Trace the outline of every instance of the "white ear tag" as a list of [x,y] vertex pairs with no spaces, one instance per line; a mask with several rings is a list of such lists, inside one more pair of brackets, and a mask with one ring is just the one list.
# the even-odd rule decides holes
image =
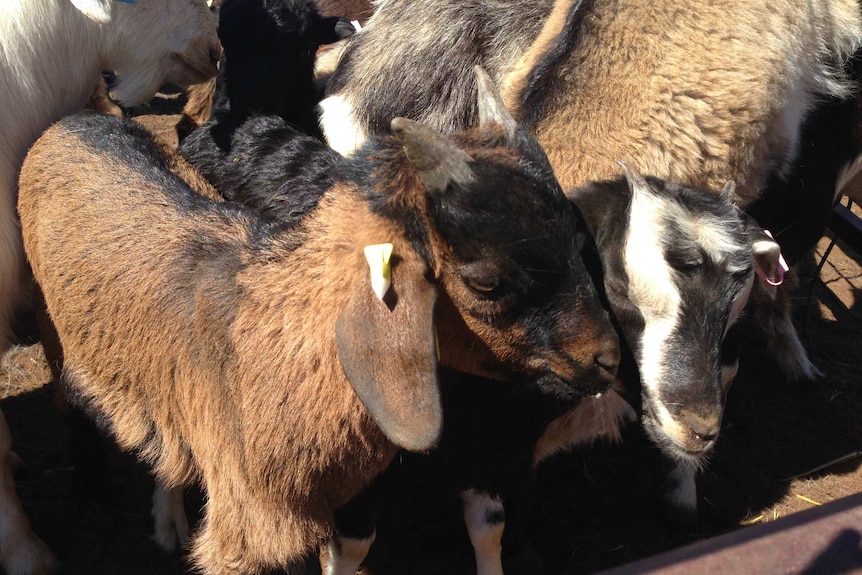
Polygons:
[[383,244],[369,245],[364,248],[364,253],[370,268],[370,277],[372,289],[377,297],[382,301],[391,285],[391,273],[390,260],[393,249],[392,243],[385,243]]

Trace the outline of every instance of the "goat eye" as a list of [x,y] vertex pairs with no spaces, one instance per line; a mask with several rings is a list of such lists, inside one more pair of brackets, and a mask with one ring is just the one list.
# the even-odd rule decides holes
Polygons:
[[483,295],[491,295],[500,289],[500,282],[493,280],[466,280],[466,285],[473,291]]
[[735,271],[731,273],[732,277],[736,279],[746,279],[749,275],[753,273],[754,269],[751,265],[742,270]]
[[676,271],[686,274],[690,274],[698,270],[704,262],[704,258],[700,254],[682,253],[672,253],[666,254],[667,263]]
[[509,290],[508,273],[501,265],[490,265],[485,261],[463,264],[456,272],[457,277],[472,294],[481,299],[488,300],[497,300],[504,296]]
[[697,263],[687,262],[678,262],[671,265],[675,270],[685,274],[689,274],[695,272],[699,268],[701,264]]
[[504,297],[510,291],[508,283],[501,277],[494,275],[495,276],[469,277],[461,277],[464,284],[473,294],[481,299],[496,301]]

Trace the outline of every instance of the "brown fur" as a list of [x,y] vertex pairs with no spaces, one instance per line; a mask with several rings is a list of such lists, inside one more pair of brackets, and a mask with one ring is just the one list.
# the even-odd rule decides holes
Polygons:
[[[515,114],[529,125],[544,148],[564,189],[614,177],[620,173],[619,161],[624,161],[639,172],[684,184],[719,190],[728,181],[736,182],[736,203],[743,207],[758,198],[771,173],[786,174],[795,156],[801,123],[819,95],[844,96],[849,90],[842,77],[842,64],[862,42],[862,20],[856,0],[815,1],[787,0],[776,2],[741,0],[719,3],[663,2],[660,9],[645,0],[595,0],[589,13],[582,18],[574,49],[557,61],[543,34],[521,61],[539,63],[528,83],[521,71],[504,80],[502,90]],[[762,313],[774,316],[765,325],[770,346],[790,379],[811,379],[817,375],[792,326],[787,305],[779,304]],[[555,21],[545,26],[552,37]]]
[[[383,227],[363,225],[371,216],[352,200],[330,202],[321,210],[335,234],[301,247],[295,262],[302,267],[289,274],[265,261],[253,263],[237,276],[237,290],[259,295],[236,300],[229,294],[201,292],[195,299],[195,315],[179,318],[161,305],[168,286],[158,284],[158,262],[147,262],[146,252],[113,242],[100,247],[105,259],[136,257],[150,273],[128,275],[121,271],[81,269],[78,273],[101,286],[98,298],[65,297],[46,289],[46,298],[64,345],[67,377],[110,421],[121,447],[142,449],[142,455],[153,462],[157,474],[169,485],[183,484],[200,476],[209,496],[206,522],[193,549],[197,562],[213,573],[254,572],[260,564],[272,566],[286,563],[308,550],[308,542],[326,538],[329,514],[384,468],[397,449],[378,430],[344,379],[331,340],[343,293],[368,273],[359,246],[391,239]],[[116,374],[120,381],[172,381],[170,388],[139,389],[138,405],[111,391],[112,379],[79,369],[77,365],[100,365],[104,374]],[[114,316],[117,302],[132,299],[143,305],[124,310],[122,318],[91,341],[87,332],[90,315]],[[314,316],[315,327],[306,338],[284,338],[284,334],[305,332],[305,314],[282,315],[290,298],[322,312]],[[346,256],[339,281],[312,288],[302,281],[284,282],[284,277],[311,278],[329,274],[332,256]],[[207,321],[209,306],[236,308],[232,332],[245,341],[227,340],[229,326]],[[134,351],[167,345],[181,361],[160,365]],[[136,176],[117,163],[101,174],[109,181],[91,181],[91,185],[109,187],[110,171],[135,182]],[[52,182],[28,170],[23,177],[27,189],[44,189]],[[228,242],[246,242],[245,229],[216,230]],[[183,234],[214,233],[212,221],[184,227]],[[177,238],[175,224],[168,218],[156,224],[166,238]],[[156,343],[136,326],[157,326],[165,341]],[[63,272],[55,267],[57,274],[36,272],[41,284],[51,286]],[[279,392],[271,386],[289,375],[296,387]],[[287,506],[316,510],[305,516],[283,509]],[[34,262],[39,262],[40,243],[30,244]],[[283,405],[289,400],[294,419],[286,420]],[[61,221],[58,213],[46,206],[48,220]],[[215,434],[194,433],[197,426],[221,431]],[[92,165],[100,159],[85,152],[79,155]],[[321,444],[342,447],[336,454],[320,448]],[[75,141],[49,142],[43,146],[70,146]],[[118,201],[115,213],[103,217],[119,217],[125,206]],[[364,237],[352,237],[346,230],[364,230]],[[184,333],[196,333],[200,341],[186,341]],[[395,253],[410,253],[398,242]],[[297,469],[307,470],[307,476],[291,472]],[[313,349],[329,350],[323,355],[314,354]],[[338,468],[351,461],[349,472]],[[63,257],[77,262],[74,252]],[[332,218],[340,211],[351,216]],[[74,226],[77,217],[65,221]]]
[[216,86],[216,79],[215,77],[205,82],[190,86],[187,91],[187,101],[182,111],[181,117],[176,126],[178,138],[180,142],[192,131],[199,127],[211,118],[213,110],[213,106]]
[[[369,414],[367,395],[354,381],[371,378],[391,417],[428,430],[419,440],[428,447],[433,442],[436,386],[434,340],[430,320],[436,285],[442,285],[462,317],[476,325],[483,325],[468,297],[453,288],[459,282],[446,247],[429,228],[430,266],[396,225],[371,210],[363,193],[343,183],[330,190],[298,229],[266,236],[265,246],[258,245],[258,219],[246,210],[227,215],[214,205],[197,204],[192,190],[165,191],[165,173],[132,171],[124,154],[110,154],[71,118],[49,129],[32,148],[21,172],[19,207],[27,254],[62,343],[65,359],[64,378],[79,400],[103,416],[122,447],[136,450],[168,487],[200,480],[208,495],[205,520],[191,547],[194,561],[208,573],[253,573],[294,562],[328,536],[333,513],[386,467],[398,449]],[[575,355],[591,362],[595,347],[608,342],[612,332],[604,317],[586,302],[573,302],[564,317],[583,317],[574,330],[577,349],[565,337],[560,350],[542,350],[518,363],[507,355],[524,347],[517,336],[504,338],[503,317],[484,338],[499,361],[524,372],[536,368],[537,356]],[[384,242],[394,243],[393,290],[385,305],[371,294],[362,246]],[[400,185],[388,201],[424,213],[426,192],[402,153],[389,168]],[[446,357],[449,346],[469,347],[469,342],[454,340],[442,320],[440,343]],[[188,176],[189,167],[156,143],[168,166]],[[569,381],[585,375],[568,364],[559,370]],[[88,230],[87,241],[69,241],[68,230]]]
[[[782,169],[793,154],[798,125],[784,129],[782,115],[799,101],[804,111],[812,105],[812,93],[840,93],[841,86],[827,78],[836,59],[848,57],[862,39],[859,11],[856,0],[755,2],[744,0],[720,3],[700,2],[695,9],[689,1],[663,2],[659,10],[653,2],[639,0],[596,0],[580,31],[576,48],[536,87],[539,96],[528,103],[514,94],[524,74],[515,74],[502,90],[516,114],[533,117],[535,133],[547,152],[564,189],[619,175],[618,161],[626,161],[639,172],[682,183],[719,189],[728,181],[736,181],[738,199],[745,204],[758,196],[771,170]],[[539,61],[549,48],[542,35],[521,61]],[[541,99],[540,108],[531,107]]]
[[565,26],[570,10],[577,4],[577,0],[555,0],[552,9],[538,35],[530,46],[505,75],[505,85],[501,87],[501,96],[509,109],[514,113],[518,112],[518,99],[525,89],[529,75],[536,66],[540,58],[544,57],[547,52],[552,49],[558,38],[565,30]]
[[122,109],[109,98],[107,85],[104,78],[100,77],[96,85],[90,98],[84,108],[90,109],[102,114],[122,117],[123,113]]

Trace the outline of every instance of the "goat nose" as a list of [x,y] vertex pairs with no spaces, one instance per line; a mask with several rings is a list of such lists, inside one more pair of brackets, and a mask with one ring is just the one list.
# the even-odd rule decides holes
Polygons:
[[695,412],[683,409],[680,414],[682,421],[688,426],[696,439],[705,444],[714,441],[718,436],[720,429],[721,418],[717,416],[711,415],[704,416]]
[[600,346],[594,357],[594,361],[598,368],[603,378],[609,381],[613,381],[616,377],[617,372],[620,360],[620,352],[618,342],[615,337],[612,339],[606,339]]

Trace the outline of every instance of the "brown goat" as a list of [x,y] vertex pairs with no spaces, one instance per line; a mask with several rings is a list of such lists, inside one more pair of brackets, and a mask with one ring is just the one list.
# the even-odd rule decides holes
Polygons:
[[[399,447],[421,451],[434,445],[442,422],[436,378],[435,325],[442,365],[509,379],[527,378],[567,396],[604,390],[619,359],[615,336],[577,252],[575,219],[538,146],[524,133],[506,136],[492,125],[450,139],[408,120],[393,121],[394,138],[382,138],[364,157],[345,161],[334,187],[324,194],[317,209],[296,227],[281,226],[233,204],[205,200],[171,170],[171,161],[140,127],[118,118],[81,115],[67,118],[48,130],[31,150],[21,172],[19,208],[27,255],[64,349],[64,382],[75,398],[98,414],[124,448],[137,450],[169,487],[200,479],[208,495],[205,521],[192,546],[193,559],[208,573],[254,572],[295,562],[329,535],[332,511],[350,499],[389,463]],[[362,246],[387,242],[394,246],[390,290],[382,302],[372,294]],[[86,236],[70,240],[70,230],[87,230]],[[504,202],[488,200],[506,187]]]
[[[848,86],[841,83],[841,64],[862,42],[862,20],[856,0],[755,2],[740,0],[718,4],[698,3],[695,11],[689,2],[665,2],[658,11],[653,3],[636,0],[593,0],[588,8],[571,0],[559,0],[533,46],[521,58],[521,63],[500,87],[508,108],[535,130],[565,189],[618,176],[618,161],[625,160],[640,173],[719,190],[728,180],[737,182],[736,195],[743,206],[759,195],[770,172],[786,170],[795,154],[800,121],[814,104],[818,94],[847,95]],[[565,6],[579,12],[567,16]]]

